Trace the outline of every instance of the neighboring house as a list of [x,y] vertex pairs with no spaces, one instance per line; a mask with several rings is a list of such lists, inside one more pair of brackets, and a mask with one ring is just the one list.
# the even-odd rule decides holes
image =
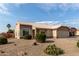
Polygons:
[[18,22],[16,23],[15,34],[15,38],[20,39],[21,37],[22,39],[24,35],[27,35],[26,31],[27,32],[31,35],[32,35],[33,39],[35,37],[37,33],[41,33],[41,32],[45,33],[47,37],[52,38],[63,38],[61,37],[65,38],[63,37],[69,37],[70,35],[70,28],[66,26],[57,25],[47,24],[36,23],[32,23],[26,22],[27,23],[22,22]]
[[71,37],[76,35],[76,33],[77,29],[73,27],[70,28],[70,33],[69,33]]

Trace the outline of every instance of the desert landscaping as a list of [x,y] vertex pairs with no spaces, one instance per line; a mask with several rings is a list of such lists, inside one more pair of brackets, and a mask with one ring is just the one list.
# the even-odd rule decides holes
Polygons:
[[8,44],[0,45],[0,56],[46,56],[48,55],[44,53],[44,50],[46,47],[47,46],[50,44],[50,45],[54,44],[58,47],[62,48],[63,49],[65,53],[60,56],[79,56],[79,49],[76,45],[76,44],[79,39],[79,37],[75,37],[71,38],[59,38],[53,39],[55,38],[47,39],[45,43],[37,43],[37,45],[33,45],[34,41],[35,42],[37,41],[34,39],[29,40],[19,39],[13,39],[15,38],[11,39],[13,38],[9,39],[8,40]]

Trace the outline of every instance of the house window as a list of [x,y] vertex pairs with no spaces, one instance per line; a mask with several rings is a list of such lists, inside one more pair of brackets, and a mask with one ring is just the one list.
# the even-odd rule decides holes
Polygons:
[[27,30],[23,30],[23,36],[30,34],[29,33],[29,31]]

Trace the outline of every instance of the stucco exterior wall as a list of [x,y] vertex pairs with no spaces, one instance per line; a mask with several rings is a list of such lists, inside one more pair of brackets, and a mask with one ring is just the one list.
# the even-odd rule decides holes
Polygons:
[[29,30],[29,34],[32,35],[32,26],[24,25],[22,25],[18,23],[16,24],[15,33],[15,38],[20,39],[22,36],[23,38],[23,30],[27,30],[28,29]]
[[77,30],[76,33],[76,35],[79,35],[79,30]]
[[53,34],[51,29],[42,29],[38,28],[37,30],[36,28],[37,33],[44,32],[48,38],[51,37],[53,37]]
[[52,32],[53,34],[53,38],[57,38],[57,30],[53,30]]
[[20,24],[16,24],[15,33],[15,38],[20,39]]
[[53,37],[53,34],[51,29],[50,29],[46,31],[46,36],[49,37]]

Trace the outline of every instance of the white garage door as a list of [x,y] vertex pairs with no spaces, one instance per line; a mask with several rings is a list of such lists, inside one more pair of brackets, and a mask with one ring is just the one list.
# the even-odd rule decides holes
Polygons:
[[69,32],[67,31],[60,30],[62,31],[57,31],[57,37],[60,38],[64,38],[69,37]]

